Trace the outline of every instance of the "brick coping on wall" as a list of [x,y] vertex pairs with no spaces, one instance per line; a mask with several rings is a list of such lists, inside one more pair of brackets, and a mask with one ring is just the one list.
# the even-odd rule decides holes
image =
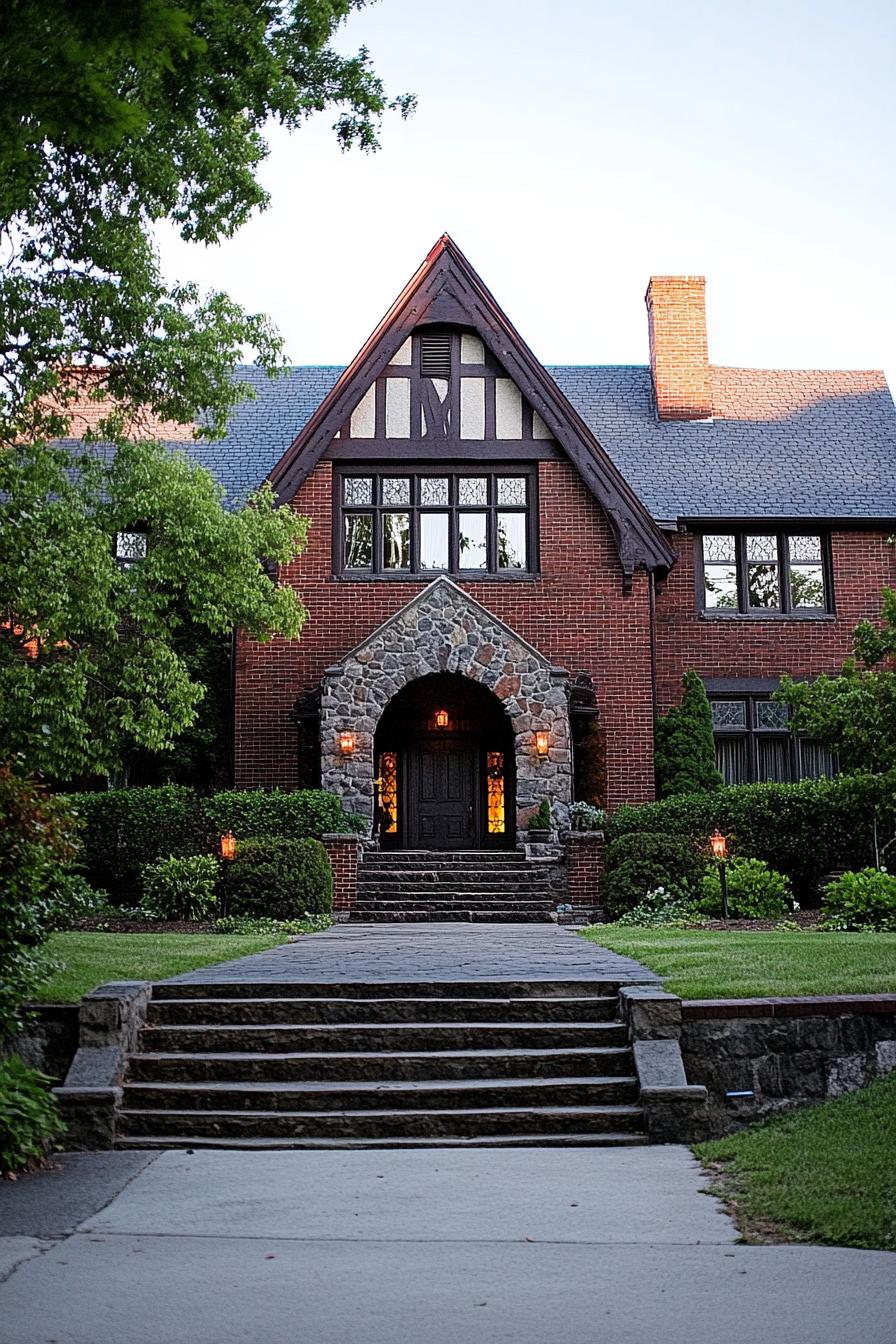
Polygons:
[[721,999],[685,1000],[682,1004],[682,1016],[684,1021],[718,1018],[752,1018],[816,1016],[829,1017],[856,1015],[883,1015],[896,1014],[896,994],[882,993],[876,994],[834,995],[797,997],[773,997],[749,999]]

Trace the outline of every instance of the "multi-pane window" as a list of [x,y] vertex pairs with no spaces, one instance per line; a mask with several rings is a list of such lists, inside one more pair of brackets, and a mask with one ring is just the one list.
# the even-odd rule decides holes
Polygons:
[[534,474],[512,470],[487,472],[434,468],[400,475],[361,470],[343,475],[338,481],[339,509],[338,567],[343,573],[376,574],[385,577],[409,573],[453,572],[512,575],[531,573],[536,567],[534,535],[535,491]]
[[789,730],[789,707],[764,697],[744,695],[710,699],[715,736],[717,765],[727,784],[768,781],[785,782],[834,774],[834,761],[829,751],[816,741],[794,734]]
[[146,558],[148,540],[146,532],[128,531],[126,532],[117,532],[115,538],[115,556],[118,563],[122,568],[128,568],[132,565]]
[[702,583],[702,606],[705,611],[719,613],[729,612],[759,615],[774,613],[807,615],[823,613],[832,609],[826,539],[818,534],[763,532],[757,530],[748,532],[704,534],[701,539]]

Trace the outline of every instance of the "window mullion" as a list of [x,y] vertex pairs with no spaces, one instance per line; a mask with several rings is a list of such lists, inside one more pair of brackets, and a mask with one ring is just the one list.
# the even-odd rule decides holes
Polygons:
[[780,605],[782,613],[790,613],[792,609],[791,605],[790,556],[789,539],[786,533],[781,533],[778,537],[779,563],[779,576]]
[[737,581],[738,593],[738,608],[741,613],[748,613],[750,609],[749,604],[749,592],[746,553],[746,534],[742,532],[735,534]]

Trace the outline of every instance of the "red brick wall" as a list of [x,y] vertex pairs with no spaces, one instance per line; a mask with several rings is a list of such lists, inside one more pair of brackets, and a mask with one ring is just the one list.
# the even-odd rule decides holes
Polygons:
[[357,892],[357,883],[360,845],[357,837],[338,834],[325,835],[323,842],[331,865],[333,877],[333,911],[337,920],[347,919],[355,903]]
[[596,835],[571,832],[566,841],[568,894],[570,903],[574,906],[596,906],[601,903],[604,862],[604,839]]
[[[539,463],[541,576],[537,580],[465,582],[463,587],[552,661],[573,673],[584,671],[593,676],[606,734],[610,805],[651,798],[653,790],[651,674],[647,578],[636,574],[631,595],[623,596],[620,567],[608,523],[572,466],[561,461]],[[319,682],[323,672],[424,587],[426,582],[363,582],[335,580],[332,576],[332,470],[329,462],[320,463],[294,500],[297,510],[313,519],[307,551],[286,573],[309,609],[309,618],[299,642],[277,641],[261,646],[240,638],[237,654],[236,779],[238,787],[296,784],[295,733],[287,717],[297,693]]]
[[710,677],[776,677],[785,672],[798,676],[837,672],[850,651],[851,634],[858,621],[879,614],[882,586],[896,586],[896,552],[882,532],[843,531],[832,534],[833,585],[836,614],[828,618],[810,619],[778,617],[704,618],[696,610],[693,535],[679,534],[675,540],[680,557],[657,601],[657,670],[659,707],[662,712],[681,699],[681,675],[689,669]]

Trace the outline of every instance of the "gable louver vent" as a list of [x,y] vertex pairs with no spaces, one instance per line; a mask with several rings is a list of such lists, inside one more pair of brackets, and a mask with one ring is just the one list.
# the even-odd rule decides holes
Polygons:
[[451,337],[449,333],[421,335],[421,372],[423,376],[445,378],[451,377]]

